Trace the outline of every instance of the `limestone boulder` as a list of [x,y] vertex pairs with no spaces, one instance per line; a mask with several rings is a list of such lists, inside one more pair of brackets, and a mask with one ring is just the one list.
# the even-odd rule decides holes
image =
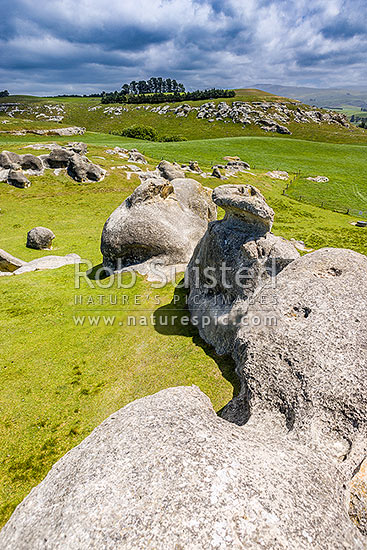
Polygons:
[[61,147],[52,149],[48,155],[44,157],[44,162],[46,166],[53,169],[64,168],[68,166],[70,159],[73,155],[73,151]]
[[70,158],[67,168],[67,174],[71,177],[76,181],[80,182],[91,181],[100,181],[104,178],[106,171],[99,166],[90,162],[87,158],[77,154],[73,154]]
[[171,163],[165,160],[163,160],[158,164],[158,169],[162,177],[167,180],[170,181],[175,180],[173,179],[185,178],[185,172],[177,165]]
[[41,250],[52,249],[52,242],[55,237],[54,233],[50,229],[40,226],[39,226],[30,230],[27,235],[27,239],[26,246],[29,248]]
[[22,170],[18,169],[17,170],[13,169],[10,169],[8,173],[7,180],[8,184],[21,189],[27,188],[31,186],[31,183],[25,175]]
[[67,149],[68,149],[75,153],[82,155],[86,155],[87,153],[88,148],[86,143],[82,142],[71,142],[67,144]]
[[208,190],[192,179],[177,179],[170,182],[163,179],[156,178],[145,180],[110,216],[103,229],[101,243],[101,250],[105,267],[115,271],[132,265],[141,272],[157,263],[167,266],[187,264],[197,243],[206,231],[208,222],[216,218],[216,209]]
[[299,253],[290,242],[271,233],[274,213],[258,190],[250,185],[222,185],[215,189],[212,196],[215,204],[225,210],[224,219],[210,223],[208,229],[196,248],[187,269],[186,278],[189,289],[188,303],[194,323],[198,326],[201,336],[216,348],[218,353],[231,353],[238,328],[237,319],[248,305],[250,297],[254,294],[257,288],[272,283],[278,273],[290,262],[299,257]]
[[228,423],[216,415],[208,398],[195,387],[180,387],[168,389],[130,404],[110,416],[79,445],[70,451],[54,465],[47,477],[24,499],[0,533],[0,547],[9,550],[83,550],[90,548],[109,550],[166,550],[170,549],[201,550],[276,550],[363,550],[366,541],[346,515],[343,488],[343,477],[335,463],[326,463],[322,454],[311,451],[288,435],[265,423],[251,424],[241,427]]

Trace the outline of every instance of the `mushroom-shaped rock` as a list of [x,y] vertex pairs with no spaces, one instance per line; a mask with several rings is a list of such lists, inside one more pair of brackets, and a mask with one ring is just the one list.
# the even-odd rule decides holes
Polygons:
[[16,169],[10,169],[8,174],[7,181],[8,184],[18,188],[27,188],[31,186],[31,183],[20,169],[14,170]]
[[190,289],[188,305],[193,316],[197,319],[199,331],[203,338],[215,346],[219,353],[228,353],[232,350],[235,334],[238,329],[236,321],[243,304],[247,303],[258,287],[268,283],[290,262],[299,257],[299,253],[289,241],[273,235],[270,231],[275,213],[267,204],[261,193],[251,185],[221,185],[213,191],[213,201],[225,210],[225,218],[210,224],[206,233],[196,248],[187,270],[187,278]]
[[185,173],[180,167],[165,160],[163,160],[158,164],[158,169],[160,173],[163,178],[168,180],[169,181],[180,178],[185,178]]
[[52,249],[52,241],[55,237],[54,233],[50,229],[40,226],[32,229],[28,232],[27,237],[27,241],[26,246],[29,248],[41,250]]
[[213,192],[213,200],[216,204],[224,209],[226,213],[227,220],[237,221],[238,219],[242,219],[248,224],[258,226],[258,230],[270,231],[271,229],[274,217],[274,212],[267,204],[262,194],[256,188],[251,185],[223,185],[216,188]]
[[106,267],[114,271],[133,265],[141,272],[145,273],[157,263],[167,266],[176,265],[186,265],[189,260],[196,245],[205,232],[209,221],[216,218],[216,209],[208,190],[192,179],[180,179],[170,182],[157,178],[145,180],[111,215],[106,222],[102,232],[101,249],[104,258],[103,262]]
[[322,454],[315,452],[265,422],[239,427],[217,417],[208,398],[197,387],[179,387],[167,389],[129,404],[113,414],[55,464],[47,476],[19,505],[0,534],[0,547],[7,550],[87,550],[179,550],[271,550],[364,550],[364,538],[347,516],[342,486],[344,481],[337,464],[325,462]]
[[104,178],[105,172],[102,168],[97,165],[92,163],[85,157],[75,154],[70,157],[67,169],[68,175],[76,181],[80,182],[89,181],[100,181]]

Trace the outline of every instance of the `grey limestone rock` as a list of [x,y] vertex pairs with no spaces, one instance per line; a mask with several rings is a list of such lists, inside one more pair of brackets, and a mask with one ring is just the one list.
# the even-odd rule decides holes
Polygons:
[[147,265],[158,262],[165,266],[187,264],[197,243],[206,231],[208,222],[216,218],[216,210],[208,190],[192,179],[177,179],[170,182],[163,179],[155,178],[145,180],[111,215],[106,222],[102,232],[101,249],[106,267],[112,270],[118,270],[132,265],[146,273],[143,264]]
[[248,305],[248,301],[258,287],[271,283],[277,274],[290,262],[299,257],[299,253],[290,242],[280,237],[275,236],[270,232],[274,216],[274,212],[267,204],[260,192],[251,185],[223,185],[216,188],[213,193],[213,202],[226,210],[225,218],[210,224],[207,231],[197,246],[187,268],[186,279],[189,290],[188,305],[202,337],[214,346],[219,353],[231,353],[238,327],[237,318]]
[[8,184],[18,188],[23,188],[21,189],[27,188],[31,186],[31,183],[25,175],[22,170],[18,169],[10,169],[8,173],[7,180]]
[[40,226],[39,226],[30,230],[27,235],[27,241],[26,246],[29,248],[41,250],[48,249],[52,249],[52,241],[55,237],[54,233],[50,229]]
[[208,398],[195,387],[181,387],[168,389],[130,404],[110,416],[81,443],[57,462],[46,477],[17,508],[0,534],[0,547],[9,550],[83,550],[87,549],[110,550],[244,550],[362,550],[365,546],[363,537],[347,516],[342,491],[343,477],[334,463],[325,463],[322,453],[314,452],[265,422],[240,427],[226,422],[215,414]]
[[169,181],[180,178],[185,178],[185,174],[184,172],[180,167],[173,164],[165,160],[163,160],[158,164],[158,169],[160,173],[163,178],[168,180]]
[[15,257],[5,251],[1,249],[0,250],[0,271],[3,272],[12,272],[26,264],[27,263],[23,261],[18,258]]
[[76,181],[80,182],[89,181],[101,181],[104,177],[106,172],[99,166],[90,162],[87,158],[77,154],[73,154],[70,158],[68,163],[67,170],[68,175]]

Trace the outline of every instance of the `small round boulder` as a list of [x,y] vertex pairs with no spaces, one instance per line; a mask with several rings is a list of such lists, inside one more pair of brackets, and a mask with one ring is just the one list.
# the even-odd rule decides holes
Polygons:
[[27,235],[27,242],[26,246],[33,249],[42,250],[52,249],[52,241],[55,237],[54,233],[50,229],[39,226],[41,227],[36,227],[30,230]]

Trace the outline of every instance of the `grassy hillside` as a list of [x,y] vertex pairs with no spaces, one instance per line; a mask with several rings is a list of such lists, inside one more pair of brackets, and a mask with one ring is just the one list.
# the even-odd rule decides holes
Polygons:
[[[28,96],[11,96],[7,98],[0,98],[0,103],[19,103],[19,109],[12,118],[0,111],[0,131],[7,131],[36,128],[41,129],[76,125],[85,127],[88,131],[105,133],[118,132],[134,124],[153,126],[160,135],[179,135],[189,140],[255,136],[262,137],[280,138],[285,137],[272,133],[268,134],[257,125],[250,124],[243,127],[242,123],[202,120],[196,118],[196,113],[192,112],[186,117],[178,117],[172,113],[161,115],[146,109],[144,105],[131,105],[125,106],[128,110],[116,114],[115,109],[121,107],[117,105],[101,105],[99,99],[93,98],[28,98]],[[367,132],[354,126],[346,128],[333,124],[324,124],[320,125],[315,123],[302,124],[293,122],[287,125],[293,134],[286,139],[301,139],[339,143],[367,143]],[[253,102],[269,101],[286,102],[292,111],[298,107],[297,102],[254,89],[238,89],[234,101]],[[60,123],[47,121],[44,115],[57,114],[56,108],[61,108],[63,119]],[[197,107],[206,102],[203,101],[185,103]],[[224,100],[231,105],[233,100],[225,100],[218,99],[212,101],[217,104]],[[183,103],[169,104],[170,108],[178,107]],[[304,108],[310,107],[299,104]]]
[[[176,322],[174,326],[164,326],[165,318],[186,316],[183,293],[172,284],[158,291],[140,277],[133,289],[89,287],[85,281],[80,289],[75,289],[73,266],[54,271],[31,273],[16,277],[0,277],[2,298],[0,305],[1,368],[0,391],[0,523],[5,522],[18,502],[41,480],[55,461],[78,443],[109,414],[133,400],[166,387],[183,384],[196,384],[210,397],[216,410],[220,410],[238,389],[231,360],[217,356],[200,339],[194,328]],[[290,238],[303,239],[311,249],[325,246],[346,247],[367,254],[366,231],[350,224],[355,218],[315,207],[323,201],[332,208],[367,209],[367,185],[364,176],[366,132],[355,128],[347,129],[326,124],[291,124],[292,136],[267,134],[257,126],[198,120],[193,112],[187,117],[164,116],[136,108],[117,116],[104,110],[97,98],[37,98],[26,96],[14,96],[0,101],[20,103],[19,109],[12,118],[0,111],[0,151],[33,152],[25,145],[38,142],[67,142],[81,139],[89,144],[88,157],[108,170],[105,180],[99,183],[78,184],[64,175],[56,176],[50,171],[41,177],[31,177],[32,186],[22,191],[0,182],[0,247],[26,261],[49,254],[25,248],[26,232],[37,224],[49,227],[56,233],[53,254],[77,253],[97,267],[102,263],[99,245],[102,227],[109,214],[140,184],[137,175],[127,180],[122,159],[106,154],[107,146],[135,147],[148,156],[152,168],[162,159],[181,162],[196,160],[207,172],[226,155],[237,155],[251,164],[251,172],[229,179],[227,183],[252,183],[261,190],[276,213],[274,233]],[[107,134],[133,124],[153,125],[161,134],[180,134],[190,140],[178,143],[141,142]],[[17,136],[7,133],[12,130],[61,127],[70,125],[85,126],[89,131],[83,136],[60,138],[33,135]],[[285,99],[256,90],[237,90],[236,101],[281,101]],[[270,170],[287,170],[291,176],[288,182],[274,180],[265,174]],[[127,318],[132,312],[148,320],[147,325],[127,326]],[[306,177],[325,175],[331,180],[326,185],[309,182]],[[223,181],[195,176],[202,183],[213,188]],[[57,112],[63,112],[62,123],[42,120]],[[74,317],[84,317],[85,324],[76,326]],[[107,323],[111,316],[117,317],[112,325]],[[172,303],[175,292],[181,301]],[[296,102],[290,102],[290,108],[296,109]],[[149,318],[155,313],[155,324]]]
[[[167,316],[187,314],[180,304],[172,304],[174,284],[155,291],[142,277],[131,290],[90,288],[84,283],[79,291],[74,288],[74,267],[67,267],[56,271],[32,273],[0,280],[2,296],[0,307],[1,361],[2,375],[0,385],[1,418],[0,437],[1,523],[7,519],[15,506],[44,476],[55,461],[83,438],[110,413],[134,399],[173,385],[197,384],[211,399],[218,411],[237,390],[230,359],[218,357],[202,342],[193,327],[165,327],[163,319]],[[78,184],[64,176],[54,176],[51,172],[42,177],[32,178],[32,187],[23,191],[0,183],[1,231],[0,247],[26,260],[48,254],[25,248],[26,233],[34,225],[51,227],[56,234],[54,254],[76,252],[96,266],[101,262],[99,243],[102,226],[107,217],[139,183],[137,177],[127,180],[123,170],[111,168],[122,163],[105,153],[105,146],[135,146],[135,142],[105,135],[87,134],[84,139],[90,144],[89,157],[110,171],[102,183]],[[179,160],[197,159],[207,170],[213,160],[219,161],[225,154],[239,154],[254,165],[255,176],[248,174],[227,182],[251,182],[260,188],[276,212],[275,234],[304,239],[309,247],[344,246],[367,253],[365,233],[349,224],[351,218],[299,203],[281,194],[285,182],[273,181],[264,175],[264,170],[274,168],[331,171],[344,177],[343,162],[336,168],[335,161],[341,146],[330,146],[321,153],[318,144],[275,139],[242,138],[225,140],[187,142],[174,144],[141,143],[139,148],[152,158],[152,167],[162,157]],[[139,316],[156,315],[156,325],[126,327],[127,316],[133,311]],[[10,142],[2,142],[2,148],[22,152],[27,138],[13,138]],[[360,149],[348,146],[348,158],[359,159]],[[74,316],[83,316],[87,319],[84,326],[75,326]],[[103,316],[117,316],[114,326],[106,325]],[[212,187],[222,182],[198,177],[200,181]],[[89,316],[100,319],[98,326],[90,325]],[[85,297],[82,304],[75,304],[75,295]],[[128,296],[130,303],[121,305],[122,295]],[[118,304],[113,306],[109,301],[117,296]],[[138,305],[134,303],[135,296],[140,296]],[[99,302],[104,295],[104,305]]]

